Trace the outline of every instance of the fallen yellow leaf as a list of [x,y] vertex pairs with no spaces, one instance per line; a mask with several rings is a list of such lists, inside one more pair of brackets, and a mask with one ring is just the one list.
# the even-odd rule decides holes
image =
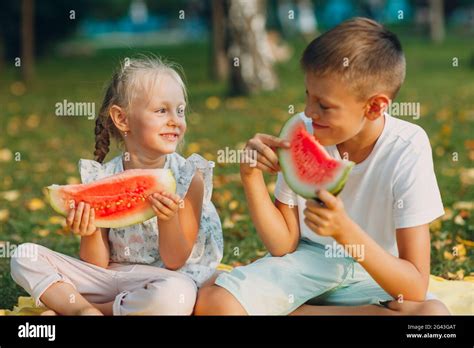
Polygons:
[[19,191],[17,190],[12,190],[8,191],[5,191],[1,193],[2,198],[10,202],[12,202],[18,199],[20,195]]
[[40,229],[35,232],[39,235],[39,236],[44,237],[48,236],[50,232],[48,229]]
[[470,201],[458,201],[453,204],[453,209],[460,210],[474,210],[474,202]]
[[29,115],[25,122],[27,127],[31,129],[36,128],[37,128],[40,122],[40,119],[38,115],[36,114],[32,114],[30,115]]
[[27,207],[30,211],[34,211],[38,210],[43,209],[45,205],[43,201],[42,200],[37,198],[33,198],[27,202]]
[[4,222],[8,220],[9,216],[9,210],[7,209],[0,209],[0,222]]
[[462,244],[458,244],[454,247],[453,248],[453,253],[456,257],[457,256],[461,257],[466,255],[466,250],[464,245]]
[[432,231],[439,231],[441,228],[441,220],[439,219],[435,219],[437,220],[432,221],[429,226]]
[[49,223],[53,224],[57,224],[63,226],[67,225],[66,224],[65,218],[62,216],[51,216],[48,220]]
[[231,228],[235,226],[234,222],[232,222],[227,216],[224,220],[223,224],[223,228],[226,229]]
[[200,148],[200,147],[199,143],[193,142],[191,143],[189,143],[187,147],[187,152],[190,153],[194,153],[199,152]]
[[453,212],[452,209],[448,208],[445,208],[445,214],[440,218],[444,221],[451,220],[453,216]]
[[465,221],[462,217],[461,215],[457,215],[454,219],[455,220],[453,220],[455,224],[460,225],[465,225]]
[[241,221],[249,219],[248,215],[243,214],[233,213],[231,217],[231,219],[234,223],[235,222]]
[[454,257],[452,253],[448,251],[444,251],[443,255],[444,259],[449,260],[453,260]]
[[206,152],[203,157],[207,160],[209,161],[213,161],[215,160],[215,156],[211,153],[210,152]]
[[12,152],[9,149],[5,148],[4,149],[0,149],[0,162],[7,162],[11,160],[13,156]]
[[237,200],[232,200],[229,204],[229,208],[230,210],[234,210],[238,207],[239,203]]
[[205,104],[208,109],[213,110],[217,109],[220,106],[221,102],[219,98],[215,96],[211,96],[206,99]]
[[20,96],[24,94],[26,91],[26,87],[24,83],[20,81],[14,81],[10,86],[10,90],[12,94],[16,96]]
[[458,242],[463,244],[469,247],[474,247],[474,241],[466,240],[462,239],[461,237],[457,236],[456,239]]
[[226,101],[226,106],[231,109],[242,109],[246,107],[247,106],[247,102],[245,98],[241,97],[234,97],[232,98],[228,98]]

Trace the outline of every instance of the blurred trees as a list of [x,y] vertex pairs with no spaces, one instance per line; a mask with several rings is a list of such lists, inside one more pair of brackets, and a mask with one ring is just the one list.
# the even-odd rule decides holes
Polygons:
[[32,0],[2,0],[0,7],[0,68],[8,63],[13,65],[16,57],[21,58],[21,65],[22,77],[27,80],[31,79],[34,71],[34,57],[48,53],[57,41],[70,35],[75,31],[81,19],[87,16],[93,16],[107,18],[116,18],[127,12],[130,4],[130,0],[103,0],[99,2],[91,0],[83,0],[72,2],[68,2],[60,0],[36,1]]
[[227,38],[227,18],[226,14],[228,10],[226,2],[222,0],[211,0],[212,26],[211,25],[212,36],[212,74],[214,79],[221,81],[228,78],[229,71],[229,67],[227,53],[226,36]]
[[24,81],[29,82],[31,81],[33,74],[34,70],[34,14],[35,0],[22,0],[21,3],[21,65],[22,77]]
[[272,90],[276,88],[278,84],[278,80],[273,68],[273,61],[270,50],[266,29],[266,1],[231,0],[229,8],[229,22],[230,42],[228,52],[231,59],[231,93],[236,94],[247,94],[257,92],[263,90]]
[[444,40],[445,34],[444,11],[444,0],[429,0],[430,12],[429,10],[430,17],[429,22],[430,20],[430,35],[431,39],[435,42],[440,42]]
[[245,95],[265,90],[271,90],[276,88],[278,84],[278,79],[273,67],[273,59],[270,48],[266,28],[266,0],[255,1],[250,0],[230,0],[226,1],[212,0],[212,8],[213,72],[213,76],[220,80],[229,78],[229,87],[231,95]]

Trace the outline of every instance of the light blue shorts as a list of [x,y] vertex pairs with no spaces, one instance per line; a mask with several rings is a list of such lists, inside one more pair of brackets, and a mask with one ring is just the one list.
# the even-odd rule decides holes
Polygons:
[[325,256],[325,246],[302,239],[297,248],[293,253],[280,257],[274,257],[269,254],[249,265],[238,267],[227,273],[223,273],[216,279],[215,284],[224,288],[232,293],[250,315],[287,315],[305,303],[316,305],[338,305],[355,306],[371,304],[379,305],[383,302],[395,299],[382,289],[364,269],[361,265],[349,257],[340,257],[330,258]]

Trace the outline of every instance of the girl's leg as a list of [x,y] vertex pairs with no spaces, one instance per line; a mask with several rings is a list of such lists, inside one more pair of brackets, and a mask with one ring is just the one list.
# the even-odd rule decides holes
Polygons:
[[[147,265],[134,265],[132,270],[117,273],[118,287],[121,292],[116,296],[112,309],[114,315],[191,315],[194,307],[197,291],[197,287],[194,281],[188,276],[178,272],[158,267]],[[109,303],[96,304],[96,307],[106,311],[110,310]]]
[[113,307],[114,301],[109,301],[111,302],[101,303],[91,303],[95,308],[102,312],[103,315],[113,316]]
[[96,308],[83,297],[74,287],[67,283],[63,282],[57,282],[48,287],[40,298],[41,302],[54,311],[63,315],[102,315],[102,312]]
[[[51,309],[59,314],[101,314],[90,302],[97,302],[101,303],[113,300],[117,294],[114,285],[113,271],[96,266],[32,243],[24,243],[17,248],[11,260],[11,274],[16,283],[25,289],[36,301],[36,305],[41,305],[41,302]],[[87,298],[82,295],[87,293]]]

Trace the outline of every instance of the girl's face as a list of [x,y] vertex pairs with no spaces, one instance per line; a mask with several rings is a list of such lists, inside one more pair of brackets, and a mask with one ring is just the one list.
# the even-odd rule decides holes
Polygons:
[[158,82],[154,83],[152,87],[145,96],[137,96],[133,102],[133,106],[129,121],[130,134],[125,139],[127,149],[133,148],[137,151],[142,151],[142,153],[159,154],[166,154],[175,152],[178,144],[183,138],[186,130],[185,109],[186,105],[183,91],[179,83],[173,78],[167,74],[163,74]]

